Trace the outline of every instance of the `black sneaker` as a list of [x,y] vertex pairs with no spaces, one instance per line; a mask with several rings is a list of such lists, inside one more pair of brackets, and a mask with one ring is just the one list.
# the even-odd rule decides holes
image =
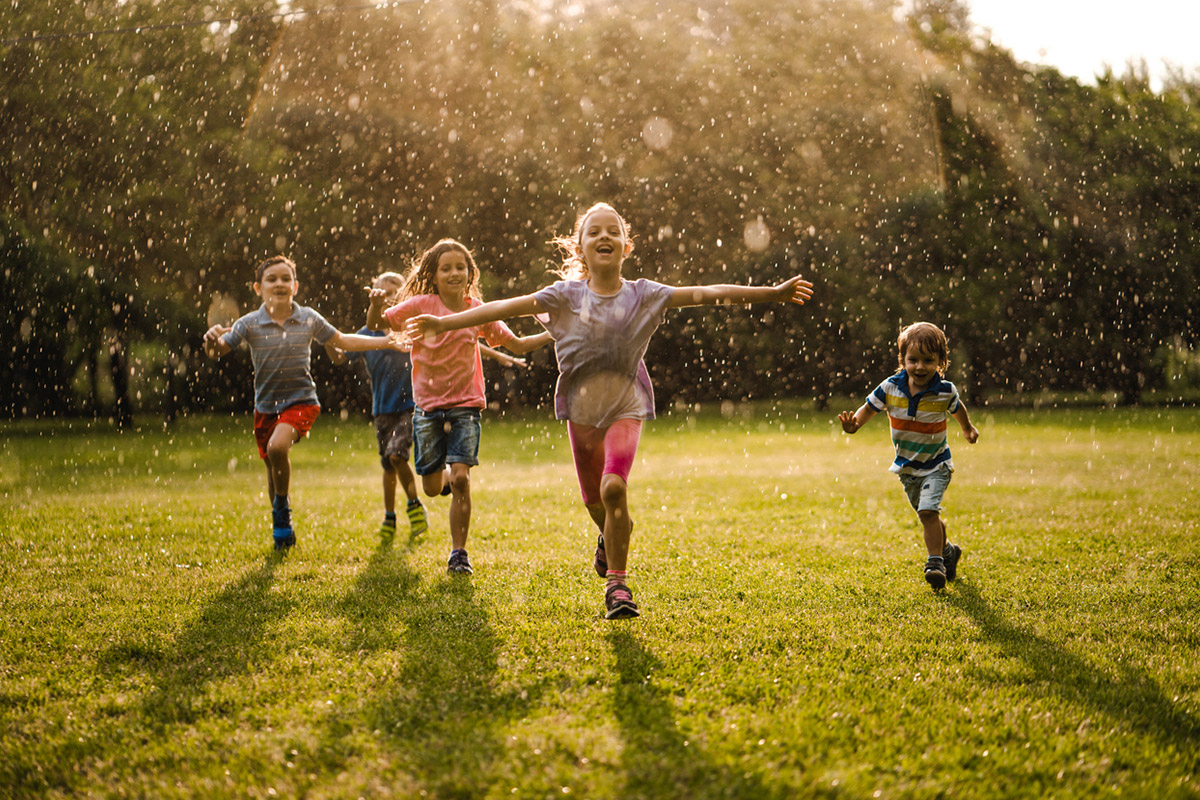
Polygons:
[[947,581],[955,581],[957,577],[957,566],[962,554],[962,550],[960,546],[948,543],[943,552],[944,569]]
[[465,549],[458,549],[451,552],[448,562],[447,570],[449,574],[460,574],[471,575],[473,571],[469,563],[467,552]]
[[632,597],[632,593],[624,583],[616,583],[607,588],[605,597],[606,607],[605,619],[612,620],[630,618],[639,616],[638,608]]
[[943,559],[930,557],[927,561],[924,568],[924,573],[925,579],[935,591],[943,589],[947,579],[946,568]]
[[607,577],[607,564],[605,546],[603,534],[598,535],[593,565],[596,572],[602,578]]
[[293,531],[289,530],[283,535],[280,535],[284,529],[278,529],[273,533],[274,550],[279,551],[285,551],[296,545],[296,538]]

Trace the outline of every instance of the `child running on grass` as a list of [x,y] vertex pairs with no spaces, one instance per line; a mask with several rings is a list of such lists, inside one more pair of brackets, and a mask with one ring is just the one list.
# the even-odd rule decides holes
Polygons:
[[731,285],[673,287],[645,279],[629,281],[621,277],[622,265],[634,248],[628,225],[612,206],[598,202],[577,218],[572,235],[555,240],[565,254],[559,281],[533,294],[492,302],[452,316],[424,315],[413,317],[406,330],[415,340],[511,317],[536,314],[554,337],[559,373],[555,396],[556,417],[565,419],[584,505],[599,531],[593,565],[605,583],[605,615],[607,619],[635,617],[640,613],[627,583],[627,561],[632,525],[627,504],[627,485],[644,421],[655,417],[653,391],[643,359],[650,338],[670,308],[724,303],[785,302],[802,304],[812,296],[812,284],[797,276],[775,286],[756,287]]
[[948,540],[946,526],[940,515],[943,497],[951,479],[953,464],[947,441],[947,413],[955,418],[968,442],[974,444],[979,436],[954,385],[942,377],[949,365],[948,342],[943,330],[928,322],[917,322],[903,329],[897,341],[900,371],[882,382],[854,413],[842,412],[838,417],[845,432],[853,434],[881,410],[888,412],[895,455],[890,471],[898,474],[910,503],[921,521],[928,557],[924,569],[925,579],[935,591],[941,590],[948,580],[955,581],[962,548]]
[[[517,353],[526,353],[552,341],[548,333],[519,337],[502,322],[492,321],[412,341],[412,388],[416,407],[413,419],[416,471],[428,496],[452,493],[449,515],[451,550],[447,568],[450,574],[472,574],[466,547],[471,515],[470,468],[478,463],[481,410],[487,406],[478,339],[482,336],[492,346],[503,346]],[[418,315],[444,316],[479,306],[482,302],[478,285],[479,271],[469,250],[454,239],[443,239],[425,251],[410,269],[400,302],[384,311],[385,289],[372,288],[367,321],[368,328],[402,330],[409,318]]]
[[[347,356],[336,350],[331,354],[336,363],[358,360],[365,362],[372,389],[372,415],[376,430],[382,473],[384,516],[379,532],[382,537],[393,537],[397,530],[395,507],[396,488],[398,483],[407,497],[406,513],[411,536],[418,536],[428,529],[427,511],[419,498],[415,475],[409,464],[409,452],[413,445],[413,400],[410,357],[408,353],[389,350],[351,352]],[[398,273],[388,271],[375,277],[370,288],[384,291],[383,303],[388,306],[399,304],[405,278]],[[525,366],[525,362],[482,345],[481,353],[509,366]],[[387,332],[364,327],[357,334],[376,337],[388,336]]]
[[289,500],[291,447],[308,433],[321,410],[310,368],[311,345],[314,340],[323,345],[353,351],[402,348],[398,340],[341,333],[314,310],[293,302],[299,287],[295,263],[281,255],[268,258],[257,267],[253,291],[263,299],[263,306],[235,321],[231,327],[214,325],[203,336],[204,351],[211,358],[220,358],[245,341],[250,347],[254,373],[255,397],[254,432],[260,457],[266,466],[272,511],[274,549],[286,550],[296,543]]

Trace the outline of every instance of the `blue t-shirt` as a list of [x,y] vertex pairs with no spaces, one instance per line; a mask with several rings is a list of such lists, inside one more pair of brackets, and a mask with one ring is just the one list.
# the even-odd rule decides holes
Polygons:
[[[372,415],[400,413],[414,409],[411,376],[411,363],[409,354],[394,350],[372,350],[374,351],[347,352],[348,360],[362,359],[366,364],[372,388]],[[388,334],[383,331],[377,331],[364,327],[358,331],[358,334],[384,338]]]
[[294,405],[303,404],[319,405],[310,367],[311,345],[314,339],[324,346],[338,331],[316,311],[293,302],[291,316],[281,323],[272,320],[264,305],[238,319],[222,338],[229,347],[235,348],[244,342],[250,347],[254,373],[255,395],[255,411],[266,414],[277,414]]

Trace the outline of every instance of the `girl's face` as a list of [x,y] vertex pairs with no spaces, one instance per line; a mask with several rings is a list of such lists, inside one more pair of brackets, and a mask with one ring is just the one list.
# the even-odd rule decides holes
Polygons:
[[911,348],[906,351],[903,361],[903,366],[914,385],[925,386],[938,374],[939,361],[938,356]]
[[439,257],[434,279],[437,292],[442,298],[453,297],[461,298],[467,294],[470,281],[470,267],[466,254],[456,249],[452,249],[442,253]]
[[589,271],[602,271],[606,268],[619,270],[620,264],[631,249],[631,245],[626,236],[624,226],[621,219],[615,212],[608,209],[600,209],[588,215],[580,231],[580,246],[582,259],[587,264]]
[[264,271],[260,280],[254,284],[255,291],[270,305],[282,305],[289,304],[298,290],[298,283],[290,265],[279,263],[269,267]]

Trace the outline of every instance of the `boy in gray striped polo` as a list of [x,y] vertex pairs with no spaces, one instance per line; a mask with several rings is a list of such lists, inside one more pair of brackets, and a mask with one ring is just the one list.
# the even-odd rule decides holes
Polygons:
[[244,342],[250,347],[254,372],[255,394],[254,432],[259,453],[267,469],[268,491],[272,504],[273,538],[275,550],[286,550],[296,543],[288,495],[290,480],[290,448],[305,436],[321,411],[310,368],[311,342],[348,351],[403,349],[397,340],[341,333],[316,311],[293,302],[299,286],[294,262],[283,256],[273,256],[257,266],[254,290],[263,300],[261,308],[240,318],[230,327],[215,325],[203,335],[204,352],[211,358],[220,358]]
[[962,549],[948,540],[945,523],[940,516],[942,499],[951,478],[953,464],[947,440],[947,416],[954,416],[968,442],[974,444],[979,436],[954,385],[943,378],[949,363],[947,338],[941,329],[929,322],[917,322],[902,330],[897,341],[900,371],[882,382],[853,414],[847,411],[838,415],[844,431],[852,435],[881,410],[888,414],[895,454],[890,470],[899,476],[911,505],[921,520],[928,557],[924,570],[925,579],[935,591],[943,589],[947,580],[955,580]]

